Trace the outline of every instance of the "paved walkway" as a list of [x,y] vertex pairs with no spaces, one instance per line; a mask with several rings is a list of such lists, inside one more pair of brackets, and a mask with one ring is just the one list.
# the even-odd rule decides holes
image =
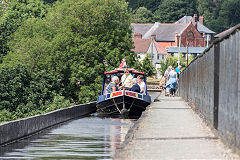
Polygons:
[[123,144],[122,148],[118,149],[115,159],[134,160],[145,159],[143,160],[158,159],[158,160],[165,159],[227,159],[225,160],[234,159],[240,159],[240,157],[225,146],[218,137],[216,137],[208,126],[201,120],[197,114],[193,112],[189,106],[179,97],[169,97],[159,96],[158,102],[154,102],[146,112],[142,116],[132,132],[128,134],[129,137],[125,140],[130,142]]

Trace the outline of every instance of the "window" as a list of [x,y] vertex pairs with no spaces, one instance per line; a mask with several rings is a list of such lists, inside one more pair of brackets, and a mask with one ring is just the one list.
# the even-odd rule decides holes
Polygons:
[[165,58],[163,54],[162,56],[162,60],[166,59]]
[[188,37],[194,37],[194,35],[192,31],[189,31],[187,34]]
[[159,58],[159,54],[157,54],[157,58],[159,61],[160,56]]

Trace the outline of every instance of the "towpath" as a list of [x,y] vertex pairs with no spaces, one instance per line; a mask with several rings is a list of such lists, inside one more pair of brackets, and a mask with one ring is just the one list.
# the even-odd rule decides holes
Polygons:
[[148,110],[143,115],[128,134],[125,141],[117,151],[115,159],[122,160],[135,160],[143,159],[145,160],[156,159],[227,159],[225,160],[234,159],[240,159],[240,157],[222,143],[222,142],[219,138],[201,119],[180,97],[171,97],[159,96],[156,102],[152,103]]

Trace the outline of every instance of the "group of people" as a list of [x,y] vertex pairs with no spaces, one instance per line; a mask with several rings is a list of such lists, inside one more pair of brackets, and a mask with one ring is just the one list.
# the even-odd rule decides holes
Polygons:
[[120,79],[118,76],[113,76],[111,80],[111,81],[106,88],[106,93],[111,93],[120,90],[124,88],[127,90],[139,93],[145,94],[146,90],[146,84],[145,84],[143,75],[138,75],[137,78],[133,78],[133,76],[132,76],[127,68],[124,69],[124,74],[123,74]]
[[175,68],[175,69],[171,66],[169,66],[167,70],[166,70],[164,75],[165,79],[166,87],[165,85],[166,89],[166,95],[173,96],[175,96],[176,91],[179,77],[181,70],[181,66]]

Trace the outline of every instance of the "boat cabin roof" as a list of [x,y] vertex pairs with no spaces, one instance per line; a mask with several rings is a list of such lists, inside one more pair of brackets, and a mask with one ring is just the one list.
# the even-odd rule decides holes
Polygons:
[[140,74],[144,75],[145,73],[146,72],[141,72],[136,70],[132,68],[117,68],[113,70],[108,72],[104,72],[104,74],[112,74],[125,72],[123,71],[126,69],[130,70],[128,71],[134,74]]

